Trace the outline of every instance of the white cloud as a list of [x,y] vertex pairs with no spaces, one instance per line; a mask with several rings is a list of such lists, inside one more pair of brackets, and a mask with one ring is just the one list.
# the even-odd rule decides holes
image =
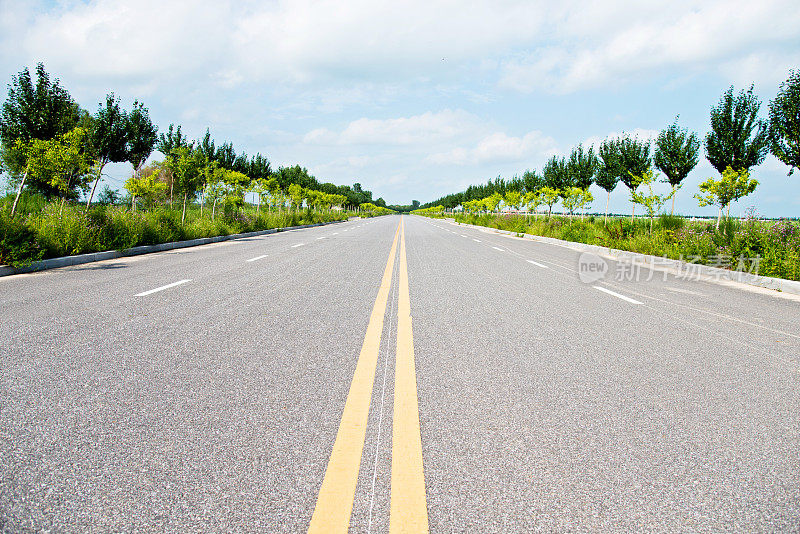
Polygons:
[[360,118],[351,122],[340,131],[333,131],[327,128],[317,128],[304,135],[304,142],[310,144],[355,148],[371,146],[381,146],[415,155],[426,162],[437,165],[465,165],[498,162],[519,162],[555,152],[555,140],[539,131],[531,131],[519,137],[505,133],[479,117],[461,110],[445,110],[437,112],[427,112],[416,116],[385,119]]
[[427,157],[426,161],[439,165],[470,165],[497,162],[521,162],[545,158],[556,152],[555,148],[556,144],[554,140],[538,131],[531,131],[521,137],[510,136],[503,132],[492,133],[482,138],[471,148],[457,147],[445,152],[436,153]]
[[337,133],[325,128],[314,129],[305,136],[304,141],[308,143],[348,145],[424,145],[441,142],[465,136],[481,126],[478,118],[463,111],[444,110],[439,112],[427,112],[416,116],[387,119],[378,119],[360,118],[349,123],[342,131]]
[[628,5],[624,2],[604,3],[581,10],[565,8],[563,22],[554,29],[555,38],[547,45],[525,50],[520,57],[507,58],[502,65],[501,85],[525,92],[539,90],[566,93],[607,85],[611,86],[625,84],[661,74],[668,69],[680,69],[701,72],[709,70],[722,72],[744,62],[750,66],[749,73],[764,82],[772,83],[786,76],[787,66],[800,60],[796,29],[800,23],[800,11],[786,1],[722,1],[699,4],[684,2],[655,5]]
[[[407,2],[285,0],[267,4],[254,1],[204,3],[202,7],[189,0],[99,0],[49,6],[9,2],[0,16],[2,48],[16,52],[5,57],[28,64],[44,58],[56,70],[83,78],[132,84],[159,83],[167,85],[190,78],[197,84],[208,80],[230,90],[242,84],[269,83],[279,87],[313,86],[346,93],[361,84],[409,85],[417,81],[460,85],[472,76],[514,91],[572,92],[607,84],[614,87],[661,74],[666,70],[700,73],[708,71],[774,82],[783,78],[787,68],[800,62],[800,45],[796,37],[800,11],[788,0],[690,2],[682,0],[665,4],[622,1],[595,3],[568,1],[554,5],[545,1],[469,2],[412,0]],[[471,91],[478,102],[487,96]]]

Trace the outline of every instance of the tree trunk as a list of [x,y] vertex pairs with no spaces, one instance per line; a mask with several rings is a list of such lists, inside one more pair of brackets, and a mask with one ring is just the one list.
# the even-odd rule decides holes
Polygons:
[[610,199],[610,191],[608,191],[607,194],[607,203],[604,218],[604,224],[608,223],[607,222],[607,218],[609,209]]
[[135,201],[136,199],[136,195],[132,195],[131,205],[131,209],[134,213],[136,210],[136,206]]
[[212,208],[212,221],[214,221],[215,217],[215,211],[217,200],[217,199],[215,196]]
[[188,192],[184,194],[183,206],[182,215],[182,225],[184,224],[185,218],[186,209],[186,205],[188,194]]
[[171,176],[170,183],[170,208],[174,207],[173,206],[173,192],[174,180],[174,176]]
[[721,220],[723,208],[721,205],[719,208],[718,214],[718,218],[716,224],[716,229],[719,230],[719,228]]
[[89,197],[87,201],[86,210],[84,211],[88,212],[88,210],[97,186],[101,177],[102,171],[106,163],[101,163],[99,167],[98,174],[92,189]]
[[13,218],[25,182],[27,177],[29,167],[26,164],[26,168],[16,194],[15,199],[12,205],[11,216]]
[[675,195],[675,188],[673,185],[672,192],[672,204],[671,211],[670,215],[674,215],[674,211]]
[[633,204],[632,209],[632,216],[631,221],[633,225],[635,218],[635,204]]

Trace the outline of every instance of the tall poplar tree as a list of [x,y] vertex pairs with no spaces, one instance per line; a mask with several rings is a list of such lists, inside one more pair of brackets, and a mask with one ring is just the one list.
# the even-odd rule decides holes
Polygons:
[[674,123],[660,132],[655,142],[654,161],[654,166],[664,174],[672,189],[672,201],[671,214],[674,214],[674,207],[675,193],[689,173],[698,164],[699,141],[696,135],[678,127],[676,118]]
[[85,208],[88,210],[97,186],[101,178],[103,168],[110,162],[122,162],[127,160],[127,114],[120,108],[119,99],[110,92],[106,97],[105,105],[101,104],[94,118],[91,136],[91,140],[96,159],[97,175]]

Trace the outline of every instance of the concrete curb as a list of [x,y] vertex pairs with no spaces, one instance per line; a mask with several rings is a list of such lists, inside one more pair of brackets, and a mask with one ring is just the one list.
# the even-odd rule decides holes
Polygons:
[[328,222],[278,228],[235,234],[152,245],[137,246],[121,251],[108,251],[47,259],[35,262],[26,267],[16,268],[0,264],[0,276],[5,276],[47,270],[61,267],[78,265],[112,259],[204,245],[219,242],[258,236],[280,232],[340,223],[345,221],[332,221]]
[[[593,245],[528,234],[523,234],[523,238],[564,247],[578,251],[591,253],[649,268],[664,269],[675,274],[698,277],[711,282],[730,281],[793,294],[800,295],[800,281],[795,281],[753,274],[686,262],[684,261]],[[445,219],[455,224],[507,235],[520,235],[516,232],[457,222],[453,219]]]

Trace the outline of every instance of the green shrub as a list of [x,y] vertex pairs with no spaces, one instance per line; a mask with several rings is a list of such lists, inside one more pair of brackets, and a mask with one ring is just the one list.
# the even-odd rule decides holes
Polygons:
[[33,261],[41,259],[44,253],[36,238],[36,232],[29,227],[27,218],[16,216],[13,220],[10,216],[10,210],[0,209],[0,265],[9,265],[13,267],[20,267],[28,265]]
[[687,221],[682,217],[668,214],[664,213],[664,214],[659,215],[657,225],[658,228],[665,230],[675,231],[680,229],[684,227]]

